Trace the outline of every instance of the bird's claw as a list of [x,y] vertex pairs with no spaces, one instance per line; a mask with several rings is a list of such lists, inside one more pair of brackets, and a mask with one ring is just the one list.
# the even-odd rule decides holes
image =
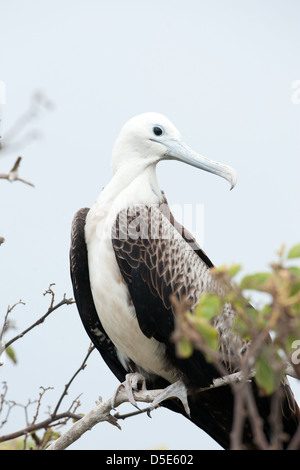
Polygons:
[[[187,393],[187,389],[183,381],[179,380],[178,381],[170,385],[163,390],[153,401],[147,410],[147,414],[151,419],[151,411],[155,409],[160,403],[167,399],[176,398],[180,400],[188,417],[190,417],[190,411],[188,403]],[[125,376],[125,381],[119,385],[113,396],[111,400],[111,404],[112,408],[115,408],[116,400],[118,394],[121,389],[124,388],[129,401],[129,402],[139,410],[140,410],[134,398],[133,392],[140,390],[147,390],[146,385],[146,381],[144,376],[138,373],[130,373]]]
[[187,389],[184,383],[180,379],[178,381],[166,387],[160,395],[154,399],[147,412],[148,416],[151,417],[150,412],[155,408],[163,401],[167,399],[174,398],[178,398],[181,402],[188,417],[190,417],[190,411],[188,403],[187,393]]
[[133,391],[146,390],[146,381],[143,375],[136,373],[130,373],[125,376],[125,381],[119,385],[114,394],[111,400],[111,405],[114,409],[116,402],[116,398],[120,390],[124,388],[129,401],[132,405],[139,409],[136,402],[134,398]]

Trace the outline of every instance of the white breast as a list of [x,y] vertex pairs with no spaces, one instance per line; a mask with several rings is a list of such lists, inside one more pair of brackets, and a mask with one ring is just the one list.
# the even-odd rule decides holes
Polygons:
[[164,358],[165,345],[152,338],[148,338],[141,332],[127,286],[120,272],[116,259],[111,240],[111,230],[117,214],[120,209],[120,204],[116,200],[109,206],[103,203],[104,197],[100,196],[87,215],[85,230],[85,235],[88,251],[88,261],[91,287],[93,298],[98,315],[105,330],[117,349],[122,362],[131,360],[147,373],[162,376],[171,383],[176,381],[175,371],[167,370]]

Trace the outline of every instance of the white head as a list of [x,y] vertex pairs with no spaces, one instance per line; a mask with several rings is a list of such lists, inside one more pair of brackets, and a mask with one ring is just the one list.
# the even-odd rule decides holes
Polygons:
[[235,186],[237,178],[235,170],[228,166],[210,160],[196,153],[182,141],[181,135],[174,125],[163,115],[158,113],[144,113],[130,119],[123,127],[115,143],[112,154],[112,169],[114,174],[125,165],[133,164],[144,168],[150,165],[155,165],[161,160],[168,160],[175,159],[204,170],[218,175],[224,178],[230,182],[232,188]]

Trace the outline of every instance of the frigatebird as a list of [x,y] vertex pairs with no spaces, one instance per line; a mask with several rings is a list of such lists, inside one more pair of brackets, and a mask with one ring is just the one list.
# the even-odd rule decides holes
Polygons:
[[[196,393],[199,387],[208,387],[220,373],[201,351],[195,349],[189,358],[178,357],[172,336],[175,326],[174,295],[180,302],[187,298],[192,309],[204,292],[221,293],[222,288],[211,274],[213,264],[191,234],[174,219],[164,193],[159,187],[156,174],[156,164],[163,160],[178,160],[226,179],[233,189],[237,179],[235,170],[228,166],[208,159],[195,152],[184,143],[178,130],[165,116],[157,113],[144,113],[129,120],[123,127],[114,145],[112,155],[112,179],[104,188],[91,208],[80,209],[74,216],[72,227],[70,258],[71,275],[75,299],[80,316],[87,333],[109,367],[126,389],[131,402],[135,404],[132,391],[142,385],[150,389],[164,388],[163,394],[152,403],[153,407],[159,404],[184,415],[207,433],[225,449],[229,449],[234,409],[233,395],[229,386]],[[214,322],[219,335],[220,351],[229,373],[233,371],[238,358],[247,346],[232,330],[235,314],[234,310],[228,302]],[[299,410],[288,383],[284,381],[281,386],[281,404],[283,428],[289,440],[295,434],[299,421]],[[263,420],[265,435],[270,439],[271,396],[260,396],[253,379],[253,389],[259,411]],[[250,423],[246,421],[243,437],[243,445],[249,449],[256,448]]]

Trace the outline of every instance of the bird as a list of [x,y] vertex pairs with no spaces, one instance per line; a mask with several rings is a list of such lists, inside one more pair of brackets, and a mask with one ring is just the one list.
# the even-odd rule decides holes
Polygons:
[[[236,185],[237,175],[235,169],[200,155],[185,143],[175,125],[165,115],[154,112],[146,112],[130,118],[123,126],[113,147],[111,159],[112,177],[92,206],[79,209],[74,216],[71,230],[70,269],[75,301],[85,330],[107,365],[125,389],[132,404],[136,405],[132,391],[144,387],[163,390],[162,394],[152,402],[152,408],[161,405],[186,417],[212,437],[222,448],[229,449],[234,410],[234,399],[230,386],[215,388],[197,394],[197,389],[210,386],[220,373],[201,351],[195,349],[188,358],[179,357],[172,337],[175,327],[175,314],[174,297],[179,302],[188,301],[191,311],[205,292],[222,294],[222,288],[210,272],[214,265],[192,235],[172,215],[165,193],[159,187],[155,168],[160,161],[176,160],[221,177],[228,181],[231,189]],[[232,330],[235,314],[233,307],[227,303],[215,321],[223,360],[229,372],[233,371],[232,357],[243,355],[245,344]],[[298,427],[300,412],[288,383],[283,382],[281,404],[284,431],[291,439]],[[270,397],[261,397],[253,380],[253,390],[263,420],[266,437],[270,433],[268,421],[271,408]],[[246,421],[243,437],[243,447],[249,449],[256,449],[250,424]]]

